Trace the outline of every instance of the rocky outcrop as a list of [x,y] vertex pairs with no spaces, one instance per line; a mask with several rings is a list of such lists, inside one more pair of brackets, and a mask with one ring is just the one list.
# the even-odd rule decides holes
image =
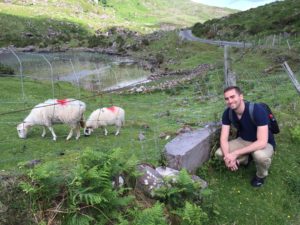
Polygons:
[[148,77],[148,81],[151,81],[158,80],[165,77],[169,77],[171,78],[176,76],[176,78],[175,79],[171,79],[167,81],[159,83],[160,84],[150,86],[150,85],[147,86],[142,84],[134,87],[126,91],[129,93],[148,93],[156,91],[161,91],[171,89],[175,87],[183,84],[188,81],[189,81],[198,76],[204,75],[208,70],[212,68],[213,67],[209,64],[202,64],[191,70],[180,70],[172,72],[165,72],[152,74]]
[[[148,164],[141,164],[137,166],[137,169],[140,174],[140,175],[137,179],[136,188],[142,192],[147,196],[153,198],[155,198],[155,191],[169,184],[166,184],[165,180],[168,176],[168,178],[172,178],[173,183],[176,183],[177,177],[179,175],[179,171],[168,167],[158,167],[156,168]],[[203,180],[199,177],[195,175],[191,175],[191,179],[195,182],[199,182],[201,185],[199,186],[203,189],[204,189],[208,186],[206,181]]]

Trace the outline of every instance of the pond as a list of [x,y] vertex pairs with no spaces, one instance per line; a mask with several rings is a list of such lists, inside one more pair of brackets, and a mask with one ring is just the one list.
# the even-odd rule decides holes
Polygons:
[[115,56],[91,52],[83,52],[73,51],[54,53],[39,53],[7,52],[0,52],[0,62],[13,68],[15,71],[16,76],[22,76],[25,80],[26,78],[35,79],[42,79],[56,81],[66,81],[87,89],[101,91],[120,88],[126,86],[145,81],[150,72],[144,70],[133,60],[127,57]]

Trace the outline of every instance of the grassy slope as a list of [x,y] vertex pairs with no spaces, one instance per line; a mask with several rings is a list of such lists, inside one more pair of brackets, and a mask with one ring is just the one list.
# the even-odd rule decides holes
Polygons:
[[[137,95],[105,95],[93,96],[92,93],[82,91],[81,96],[88,106],[87,115],[94,109],[100,106],[113,104],[122,106],[126,111],[126,126],[121,130],[121,134],[118,138],[111,134],[105,138],[100,130],[90,137],[81,137],[79,141],[72,140],[67,143],[64,139],[69,131],[63,126],[56,126],[55,131],[59,137],[56,143],[52,141],[49,132],[45,140],[40,137],[41,130],[35,127],[26,140],[19,140],[14,126],[27,115],[28,111],[18,112],[0,116],[2,127],[0,131],[1,141],[0,164],[2,169],[18,171],[18,164],[34,159],[41,159],[45,161],[60,161],[66,165],[72,166],[83,149],[89,147],[97,151],[108,151],[115,147],[121,147],[127,150],[129,155],[134,154],[142,161],[160,165],[160,155],[167,140],[157,138],[163,132],[172,134],[185,123],[194,123],[196,129],[206,122],[219,120],[224,106],[222,95],[223,73],[221,64],[223,55],[221,48],[194,43],[181,42],[175,37],[175,33],[161,37],[161,42],[148,46],[145,52],[157,49],[166,53],[168,60],[178,62],[172,65],[165,64],[162,66],[174,66],[174,68],[190,67],[199,63],[216,63],[216,68],[206,75],[182,86],[177,92],[161,92]],[[299,220],[299,178],[299,152],[297,147],[299,140],[291,139],[289,131],[293,127],[299,125],[298,118],[300,110],[300,104],[299,97],[290,83],[284,71],[278,70],[270,74],[265,74],[261,72],[274,63],[272,56],[264,51],[249,50],[243,53],[243,59],[239,58],[242,52],[238,51],[231,51],[233,59],[239,59],[233,64],[233,68],[239,75],[238,83],[245,91],[246,99],[268,102],[272,107],[280,123],[282,131],[277,137],[278,146],[266,184],[260,189],[253,189],[248,182],[255,172],[254,163],[247,169],[242,168],[235,173],[228,172],[223,165],[217,163],[212,160],[199,170],[198,174],[207,181],[214,194],[206,203],[215,210],[209,212],[210,224],[239,224],[250,225],[254,224],[275,225],[289,224],[296,225]],[[1,98],[0,113],[28,108],[41,101],[52,96],[51,84],[27,80],[24,86],[26,97],[25,105],[21,97],[20,84],[19,79],[1,78],[0,87]],[[61,98],[78,96],[78,91],[70,85],[63,83],[55,84],[55,96]],[[138,135],[142,130],[147,138],[142,142],[138,141]],[[172,50],[175,43],[179,50]],[[171,116],[165,115],[168,110]],[[110,133],[115,129],[111,128]]]
[[[88,106],[87,116],[94,108],[104,105],[115,104],[124,107],[127,113],[127,122],[119,137],[110,136],[104,137],[100,131],[88,138],[83,137],[78,141],[72,140],[67,143],[64,139],[68,131],[64,126],[57,126],[55,130],[59,137],[55,144],[48,133],[46,140],[40,137],[41,130],[37,128],[33,129],[28,139],[24,140],[17,139],[15,125],[27,115],[28,111],[13,113],[0,116],[2,129],[0,131],[1,140],[0,163],[2,169],[18,171],[18,163],[34,159],[42,159],[46,161],[60,161],[65,164],[73,165],[82,149],[90,147],[98,151],[108,151],[112,148],[120,146],[127,149],[129,154],[135,154],[140,160],[159,165],[160,154],[166,141],[157,137],[162,132],[174,133],[183,123],[203,124],[208,121],[218,120],[224,107],[222,95],[223,80],[222,61],[223,53],[221,48],[201,44],[182,42],[177,39],[175,32],[169,35],[163,36],[160,41],[153,42],[141,52],[140,56],[147,57],[150,51],[164,53],[166,58],[162,67],[176,69],[191,68],[201,63],[216,63],[216,68],[202,78],[197,79],[186,85],[174,95],[163,92],[141,95],[102,95],[92,97],[91,93],[81,91],[82,97]],[[248,184],[255,170],[253,163],[248,169],[241,168],[236,174],[225,170],[224,166],[212,161],[208,163],[198,171],[199,175],[209,182],[210,187],[214,193],[210,201],[206,202],[213,207],[214,212],[210,212],[210,224],[237,224],[250,225],[255,224],[274,225],[298,225],[300,217],[299,212],[299,184],[299,138],[291,138],[290,131],[295,127],[300,125],[298,120],[300,109],[299,97],[282,69],[278,69],[268,74],[261,72],[270,66],[278,65],[278,59],[280,55],[299,54],[295,52],[282,52],[272,53],[272,50],[260,50],[254,49],[243,52],[235,50],[230,54],[234,60],[233,69],[238,75],[238,83],[245,91],[246,99],[268,102],[272,107],[279,120],[282,131],[277,137],[278,146],[266,184],[260,189],[254,189]],[[52,96],[51,84],[27,80],[25,84],[26,102],[21,98],[20,81],[16,79],[1,78],[0,87],[1,100],[0,109],[1,113],[30,107]],[[55,87],[55,96],[61,98],[78,96],[78,91],[68,84],[59,83]],[[144,131],[147,139],[143,142],[137,141],[137,136],[140,131]],[[293,68],[299,68],[299,63],[295,59]],[[165,116],[168,109],[171,116]],[[150,126],[145,129],[145,124]]]
[[104,31],[114,26],[123,27],[143,33],[148,33],[166,26],[171,26],[171,28],[191,26],[196,22],[226,15],[235,11],[231,10],[205,6],[184,0],[169,1],[163,0],[139,1],[126,1],[110,0],[105,8],[100,5],[94,5],[88,1],[80,0],[82,1],[63,0],[65,1],[36,1],[34,3],[19,1],[13,1],[13,3],[5,3],[0,0],[0,30],[2,31],[0,35],[0,46],[6,46],[12,44],[17,46],[21,46],[33,44],[43,46],[58,43],[62,45],[67,42],[72,46],[82,46],[85,44],[84,39],[93,34],[98,30]]
[[[118,144],[124,142],[123,140],[133,139],[137,149],[142,146],[137,141],[137,136],[143,124],[150,124],[149,132],[151,137],[162,132],[173,133],[185,122],[192,123],[197,123],[200,119],[201,123],[216,119],[214,114],[208,115],[198,118],[185,113],[187,109],[181,111],[177,111],[177,105],[181,106],[184,96],[180,96],[178,102],[171,100],[177,96],[171,96],[168,94],[154,93],[150,95],[140,96],[124,96],[114,95],[90,97],[84,99],[92,94],[81,90],[81,96],[88,104],[88,110],[86,116],[94,109],[103,106],[114,104],[124,107],[127,113],[127,125],[129,129],[124,129],[126,135],[116,139]],[[185,68],[193,68],[195,64],[208,63],[214,63],[216,58],[222,57],[222,50],[215,47],[195,43],[191,45],[187,43],[181,43],[182,48],[173,51],[173,46],[179,41],[176,32],[172,32],[162,38],[160,42],[158,41],[147,47],[140,53],[139,57],[146,57],[149,52],[159,50],[167,53],[165,62],[162,66],[172,69]],[[15,79],[1,78],[1,99],[3,103],[0,113],[31,108],[36,104],[52,97],[52,92],[51,83],[42,83],[35,81],[25,80],[24,88],[25,98],[25,104],[16,104],[16,102],[23,102],[20,81]],[[35,147],[37,142],[41,144],[46,144],[44,140],[40,138],[40,128],[33,129],[31,138],[25,140],[18,140],[15,129],[11,129],[11,123],[7,123],[5,130],[10,130],[6,137],[2,139],[6,146],[7,151],[5,151],[9,162],[5,165],[3,163],[4,168],[10,168],[20,161],[33,159],[33,155],[42,156],[46,153],[39,150],[41,149]],[[70,150],[74,148],[81,149],[92,143],[100,137],[102,140],[102,134],[99,130],[97,135],[90,138],[82,138],[80,145],[74,141],[69,142],[67,149],[65,145],[64,137],[60,137],[57,143],[53,145],[50,134],[48,134],[46,151],[55,154],[63,149]],[[60,98],[72,97],[74,98],[78,97],[78,91],[65,83],[56,83],[54,86],[55,97]],[[19,122],[22,121],[29,112],[29,109],[22,112],[3,115],[1,120],[5,125],[5,121],[12,121],[12,128]],[[154,157],[148,158],[155,164],[158,158],[157,151],[161,151],[166,141],[162,140],[155,150],[155,153],[148,153]],[[18,156],[14,158],[11,154],[22,153],[23,146],[22,142],[26,144],[26,149],[32,149],[35,153]],[[58,135],[67,135],[68,130],[62,126],[57,126],[59,127]],[[170,118],[162,116],[168,110],[175,111]],[[102,143],[100,148],[110,149],[109,141],[112,139],[108,139],[105,148]],[[10,136],[15,138],[17,142],[5,142]],[[198,106],[194,107],[200,109],[193,113],[196,115],[204,110]],[[148,144],[142,148],[146,149],[153,145],[154,140]],[[172,103],[169,108],[163,107],[170,101]],[[174,61],[173,65],[167,63],[169,61]],[[148,109],[150,103],[154,108]],[[202,54],[194,54],[196,51]],[[177,122],[175,121],[179,118],[182,118]],[[179,59],[184,56],[184,60]],[[96,147],[100,143],[95,143]],[[9,149],[14,149],[12,153]],[[203,104],[195,102],[195,104]],[[146,115],[145,110],[148,112]]]
[[202,24],[197,22],[193,28],[193,32],[196,36],[217,39],[224,39],[247,40],[251,39],[251,36],[262,37],[266,35],[280,34],[284,33],[293,34],[300,34],[300,23],[299,19],[300,3],[298,0],[286,0],[276,2],[242,12],[230,15],[224,19],[216,19],[208,21]]

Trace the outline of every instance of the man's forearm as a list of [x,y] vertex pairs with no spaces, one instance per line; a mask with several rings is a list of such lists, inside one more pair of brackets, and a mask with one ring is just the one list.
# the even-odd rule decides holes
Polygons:
[[223,154],[224,158],[229,152],[229,145],[228,141],[221,141],[221,150]]

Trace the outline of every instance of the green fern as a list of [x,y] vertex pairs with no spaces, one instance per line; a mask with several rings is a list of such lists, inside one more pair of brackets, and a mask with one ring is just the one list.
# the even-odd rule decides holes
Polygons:
[[58,162],[49,162],[41,164],[32,169],[28,170],[27,174],[20,183],[20,186],[25,193],[30,194],[30,199],[32,200],[33,212],[37,210],[42,211],[46,210],[54,206],[60,205],[60,211],[64,212],[61,217],[57,216],[56,219],[61,219],[63,224],[111,224],[119,218],[123,209],[131,203],[134,197],[128,194],[128,188],[122,187],[115,188],[112,182],[116,178],[121,174],[131,173],[135,168],[137,161],[134,157],[128,159],[124,150],[118,149],[114,149],[107,153],[86,149],[82,154],[74,168],[68,168],[69,175],[62,177],[63,168],[58,167]]
[[[108,154],[101,153],[93,151],[90,149],[86,149],[83,153],[76,168],[73,172],[73,179],[68,186],[69,199],[68,203],[69,207],[73,209],[72,213],[78,215],[82,214],[82,210],[87,213],[94,215],[94,219],[99,222],[100,221],[106,222],[115,219],[119,216],[121,208],[128,205],[132,201],[133,197],[129,195],[123,195],[127,189],[123,188],[114,188],[112,181],[114,177],[124,173],[124,171],[130,171],[131,167],[134,163],[127,163],[128,158],[119,156],[124,152],[120,149],[114,149]],[[130,168],[129,168],[125,165],[130,165]]]
[[62,185],[64,181],[64,177],[61,174],[61,169],[56,162],[48,162],[50,163],[40,164],[33,168],[28,170],[27,175],[21,183],[20,181],[20,186],[22,190],[30,195],[34,204],[40,199],[46,200],[46,203],[59,194]]
[[69,219],[68,221],[67,219],[66,225],[90,225],[91,223],[94,219],[90,217],[85,215],[76,214],[72,215]]
[[170,207],[174,209],[179,207],[183,207],[184,206],[184,202],[185,200],[192,201],[200,205],[202,197],[201,190],[202,192],[201,183],[197,181],[194,181],[185,169],[184,169],[179,172],[178,176],[176,176],[176,180],[174,182],[174,177],[170,177],[165,179],[165,185],[159,189],[155,191],[155,195],[163,201]]
[[185,202],[185,206],[181,215],[182,220],[181,225],[202,225],[206,223],[208,218],[207,213],[203,212],[202,208],[198,206],[187,201]]
[[136,214],[136,218],[134,220],[132,224],[135,225],[142,225],[140,224],[147,225],[166,225],[168,224],[163,213],[163,209],[164,205],[159,203],[156,203],[152,208],[148,208],[143,210],[142,212],[138,211]]

